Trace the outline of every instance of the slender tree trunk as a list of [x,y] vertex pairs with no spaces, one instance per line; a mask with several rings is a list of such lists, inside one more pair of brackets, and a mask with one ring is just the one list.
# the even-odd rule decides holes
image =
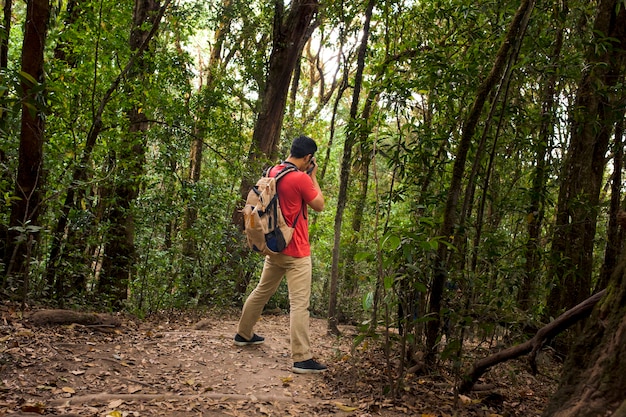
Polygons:
[[[144,54],[137,60],[137,64],[129,74],[130,81],[135,84],[128,93],[139,102],[128,110],[129,130],[122,142],[117,164],[118,175],[115,184],[115,191],[109,209],[108,221],[110,225],[109,231],[105,244],[101,275],[97,285],[100,296],[110,297],[114,306],[119,308],[127,297],[129,280],[134,275],[136,260],[136,254],[134,242],[134,226],[133,205],[138,195],[144,172],[146,141],[146,136],[149,126],[146,115],[141,109],[147,107],[141,101],[147,76],[151,73],[149,59]],[[160,6],[158,0],[135,0],[133,15],[133,25],[131,30],[129,43],[131,52],[137,51],[151,34],[144,28],[159,24],[153,19],[158,18]]]
[[[489,93],[498,82],[502,75],[510,50],[521,30],[521,25],[526,15],[531,13],[536,0],[523,0],[510,25],[506,36],[496,56],[494,64],[488,76],[479,86],[474,103],[466,119],[456,153],[456,157],[452,173],[452,178],[445,207],[442,226],[439,235],[444,236],[452,236],[454,232],[454,225],[457,219],[457,209],[468,152],[485,102]],[[447,277],[447,268],[448,246],[441,244],[434,261],[434,271],[428,310],[432,320],[428,322],[426,329],[426,355],[425,360],[428,365],[434,365],[437,341],[440,330],[440,315],[443,291]]]
[[626,13],[618,0],[604,0],[600,2],[594,26],[595,41],[605,43],[610,38],[615,45],[611,48],[596,48],[597,44],[592,44],[587,51],[586,68],[579,85],[571,117],[571,140],[560,177],[561,183],[558,200],[555,229],[552,241],[550,275],[554,284],[548,298],[547,312],[552,318],[588,297],[591,291],[593,263],[593,254],[600,195],[606,164],[606,156],[612,130],[621,112],[616,106],[622,102],[610,93],[623,76],[625,60],[623,46],[626,39]]
[[3,31],[4,35],[0,39],[0,68],[5,69],[8,67],[9,38],[11,28],[12,16],[12,0],[5,0],[3,10]]
[[[0,37],[0,70],[5,71],[8,66],[9,38],[8,33],[10,34],[12,10],[12,0],[5,0],[3,11],[3,24],[5,36]],[[8,226],[4,223],[0,225],[0,260],[5,260],[6,258],[8,239]],[[0,131],[6,131],[7,112],[4,110],[0,116]],[[0,170],[0,182],[11,183],[11,178],[6,170]],[[0,165],[7,165],[7,158],[4,150],[0,147]],[[0,208],[0,215],[8,215],[10,208],[3,204]],[[6,276],[3,273],[2,288],[4,288]]]
[[[360,173],[360,180],[359,195],[356,200],[356,205],[352,221],[352,231],[357,238],[361,231],[363,217],[367,201],[367,196],[369,187],[370,171],[370,165],[372,161],[372,145],[367,143],[372,129],[372,108],[374,105],[377,94],[376,89],[371,89],[368,94],[363,109],[359,118],[363,122],[364,127],[359,133],[359,137],[357,141],[360,145],[359,154],[353,167]],[[357,243],[348,245],[345,258],[345,270],[344,295],[348,297],[352,296],[357,286],[357,277],[355,271],[355,259]]]
[[55,283],[56,279],[60,279],[57,275],[57,266],[61,261],[62,248],[65,242],[70,212],[76,203],[77,191],[80,195],[81,182],[86,179],[91,160],[91,156],[103,127],[102,116],[113,95],[118,89],[120,84],[127,76],[144,53],[150,41],[155,34],[161,19],[171,0],[166,0],[144,41],[134,53],[120,73],[106,91],[98,103],[93,103],[94,109],[92,124],[87,135],[84,148],[78,164],[74,168],[72,174],[72,182],[66,193],[63,205],[53,234],[46,276],[47,281],[50,287],[55,286],[59,288],[63,287],[63,283]]
[[535,147],[536,162],[530,196],[530,202],[527,215],[527,231],[528,235],[524,250],[526,259],[525,271],[517,298],[520,309],[527,310],[530,306],[531,296],[534,284],[537,280],[537,276],[540,270],[541,250],[540,240],[541,236],[541,231],[544,215],[545,188],[548,150],[552,139],[555,116],[554,112],[558,74],[556,70],[559,64],[564,36],[564,21],[569,9],[566,2],[559,6],[560,1],[555,1],[554,19],[558,29],[553,51],[550,60],[550,65],[553,69],[543,84],[541,99],[542,112],[538,138]]
[[[199,88],[199,95],[211,96],[211,92],[215,89],[215,82],[222,65],[222,47],[231,22],[231,0],[223,0],[222,7],[222,18],[218,28],[215,32],[215,41],[210,54],[206,78],[206,84]],[[182,233],[184,237],[183,246],[183,254],[189,261],[186,266],[184,291],[187,291],[190,298],[197,297],[197,292],[193,284],[193,261],[196,257],[197,244],[193,230],[198,214],[197,203],[192,199],[187,205],[182,227]],[[188,182],[189,186],[193,188],[199,183],[201,176],[204,142],[206,131],[205,115],[208,109],[201,105],[197,112],[193,130],[194,136],[190,149]]]
[[624,133],[625,114],[622,112],[621,116],[616,126],[614,137],[613,168],[613,175],[611,181],[611,194],[609,210],[609,219],[604,260],[598,281],[596,285],[596,290],[608,287],[610,277],[616,266],[619,254],[622,252],[624,236],[624,232],[623,228],[619,228],[617,218],[621,209],[620,205],[622,182],[622,172],[624,168],[623,158],[624,154],[624,143],[623,139]]
[[25,265],[30,261],[25,255],[31,251],[16,239],[23,234],[27,243],[29,234],[36,234],[37,229],[14,229],[28,226],[37,227],[40,210],[43,173],[44,111],[43,112],[44,94],[44,58],[45,44],[49,14],[49,0],[31,0],[27,2],[26,20],[22,53],[21,71],[35,81],[22,77],[21,87],[23,91],[21,129],[19,151],[19,161],[15,191],[18,200],[13,203],[10,218],[10,228],[5,259],[7,276],[13,273],[21,274]]
[[356,129],[350,128],[356,126],[360,94],[362,85],[364,68],[369,36],[371,19],[376,0],[369,0],[367,5],[362,37],[358,52],[357,65],[357,70],[355,75],[353,96],[350,110],[349,127],[346,133],[343,156],[341,166],[340,180],[336,214],[334,224],[334,241],[332,255],[329,301],[328,316],[328,331],[333,334],[339,334],[337,315],[337,296],[338,288],[341,230],[343,219],[343,215],[347,201],[348,189],[352,164],[352,148],[355,144],[358,133]]

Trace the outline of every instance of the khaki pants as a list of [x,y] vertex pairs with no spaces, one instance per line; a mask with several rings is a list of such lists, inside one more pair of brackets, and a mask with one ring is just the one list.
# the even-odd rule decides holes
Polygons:
[[291,352],[293,361],[297,362],[311,359],[309,336],[309,302],[310,304],[312,266],[310,257],[297,258],[280,254],[270,256],[266,256],[262,274],[259,283],[247,299],[244,305],[238,327],[238,334],[246,339],[253,338],[253,328],[259,318],[266,303],[277,290],[283,277],[286,276],[289,294],[290,308],[290,322]]

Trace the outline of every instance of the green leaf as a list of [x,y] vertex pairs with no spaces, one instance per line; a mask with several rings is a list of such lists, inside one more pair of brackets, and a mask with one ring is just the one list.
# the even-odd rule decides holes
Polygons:
[[392,288],[395,281],[395,280],[393,275],[388,275],[384,277],[384,288],[388,290]]
[[400,247],[401,241],[400,237],[396,235],[392,234],[388,234],[383,237],[382,246],[382,247],[387,249],[391,251],[395,251],[396,250]]
[[362,302],[364,312],[365,311],[369,311],[373,305],[373,301],[374,295],[373,297],[373,292],[368,292],[368,293],[364,295]]
[[354,258],[356,262],[367,261],[369,261],[373,259],[373,254],[372,254],[369,252],[359,252],[355,254]]
[[31,85],[35,85],[38,84],[38,81],[30,74],[26,72],[20,70],[19,75],[23,80],[28,81]]

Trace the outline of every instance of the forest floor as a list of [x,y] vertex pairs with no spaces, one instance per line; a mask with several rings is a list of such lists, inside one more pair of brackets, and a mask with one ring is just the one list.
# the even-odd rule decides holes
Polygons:
[[[36,326],[25,313],[0,305],[0,416],[209,416],[376,416],[391,417],[408,415],[426,417],[436,416],[483,417],[540,415],[555,387],[561,366],[547,357],[540,366],[542,375],[531,376],[523,359],[500,364],[489,371],[481,382],[491,385],[491,390],[454,398],[454,377],[443,368],[436,374],[418,376],[410,374],[402,381],[401,394],[394,399],[385,394],[387,361],[378,342],[372,341],[353,349],[352,344],[356,331],[354,327],[342,326],[343,337],[327,336],[325,320],[311,319],[312,345],[317,359],[329,366],[328,372],[314,375],[292,374],[288,335],[289,315],[264,315],[254,330],[267,338],[263,345],[238,347],[231,342],[236,329],[237,315],[209,314],[199,318],[189,314],[140,320],[122,317],[120,327],[73,325]],[[476,351],[477,358],[487,356],[487,351]]]

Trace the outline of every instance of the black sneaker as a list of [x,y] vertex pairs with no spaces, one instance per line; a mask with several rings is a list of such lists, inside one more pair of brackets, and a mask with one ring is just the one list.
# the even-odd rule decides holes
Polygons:
[[293,372],[298,374],[319,373],[326,371],[327,367],[323,365],[312,359],[310,359],[305,361],[295,362],[292,368]]
[[236,334],[234,338],[234,344],[238,346],[256,345],[264,343],[264,337],[259,336],[253,333],[253,337],[249,340],[244,339],[243,337],[238,334]]

